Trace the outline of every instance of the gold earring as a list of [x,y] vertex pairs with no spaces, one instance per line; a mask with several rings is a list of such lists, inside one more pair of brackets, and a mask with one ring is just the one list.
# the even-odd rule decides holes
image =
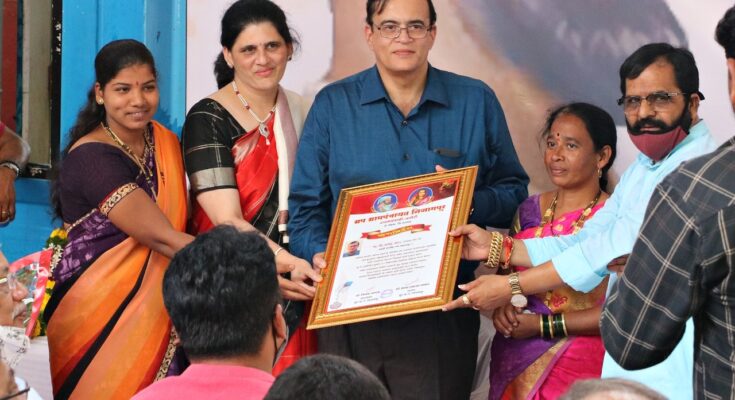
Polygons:
[[602,176],[602,170],[598,168],[598,178],[601,178]]
[[96,101],[98,105],[102,105],[104,104],[104,100],[101,98],[97,98]]

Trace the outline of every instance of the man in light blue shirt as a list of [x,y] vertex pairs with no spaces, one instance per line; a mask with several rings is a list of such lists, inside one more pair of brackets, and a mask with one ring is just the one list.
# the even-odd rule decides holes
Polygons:
[[[699,101],[705,97],[698,91],[698,71],[693,57],[689,51],[660,43],[643,46],[630,56],[622,65],[620,71],[622,98],[618,101],[624,111],[630,137],[641,153],[623,175],[614,193],[605,204],[584,226],[576,235],[514,241],[515,247],[511,259],[513,265],[539,266],[517,274],[523,294],[539,293],[566,284],[580,291],[589,291],[599,284],[608,273],[608,263],[631,252],[642,223],[646,207],[656,185],[682,162],[714,150],[717,146],[704,122],[697,115]],[[607,353],[603,365],[602,377],[622,377],[639,381],[673,398],[692,391],[692,377],[693,341],[691,321],[685,335],[669,358],[657,366],[638,371],[625,371]],[[490,309],[507,304],[513,291],[508,276],[486,276],[461,287],[466,293],[467,299],[458,299],[447,305],[447,310],[468,305],[483,309]],[[488,232],[469,226],[458,229],[454,234],[469,234],[464,246],[471,259],[485,259],[492,244]],[[612,287],[617,275],[613,274],[608,287]]]

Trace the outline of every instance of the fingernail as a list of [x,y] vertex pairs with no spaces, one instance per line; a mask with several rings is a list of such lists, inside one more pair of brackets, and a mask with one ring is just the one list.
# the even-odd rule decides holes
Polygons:
[[458,285],[458,288],[462,290],[465,290],[466,289],[466,285],[465,284],[462,284]]
[[445,308],[444,306],[441,310],[441,311],[446,312],[447,310],[446,306]]

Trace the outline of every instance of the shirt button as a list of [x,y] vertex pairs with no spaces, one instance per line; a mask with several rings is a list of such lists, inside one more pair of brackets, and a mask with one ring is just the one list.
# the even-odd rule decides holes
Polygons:
[[403,120],[401,123],[401,125],[405,127],[406,126],[408,125],[408,121],[407,120]]
[[408,153],[404,153],[403,158],[403,159],[407,161],[408,160],[410,159],[410,155]]

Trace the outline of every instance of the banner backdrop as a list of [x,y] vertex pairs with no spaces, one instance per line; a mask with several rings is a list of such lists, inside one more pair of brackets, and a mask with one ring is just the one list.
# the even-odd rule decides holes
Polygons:
[[[605,108],[619,124],[618,156],[613,167],[613,182],[638,154],[626,134],[622,111],[614,101],[620,97],[618,67],[629,54],[643,44],[662,41],[689,48],[694,54],[700,71],[700,88],[707,98],[700,106],[699,116],[705,119],[720,143],[735,133],[735,122],[727,94],[727,76],[724,53],[714,39],[714,27],[732,2],[724,0],[709,0],[705,3],[686,0],[433,0],[437,13],[437,40],[430,54],[430,62],[437,67],[482,80],[495,90],[504,109],[519,157],[531,177],[531,193],[551,189],[542,161],[539,145],[540,128],[549,109],[563,102],[588,101]],[[365,0],[275,0],[286,12],[292,27],[300,39],[300,49],[289,65],[281,85],[311,98],[323,85],[371,66],[375,60],[364,40]],[[187,109],[197,101],[216,90],[212,67],[219,50],[220,18],[232,0],[189,0],[187,6]]]

